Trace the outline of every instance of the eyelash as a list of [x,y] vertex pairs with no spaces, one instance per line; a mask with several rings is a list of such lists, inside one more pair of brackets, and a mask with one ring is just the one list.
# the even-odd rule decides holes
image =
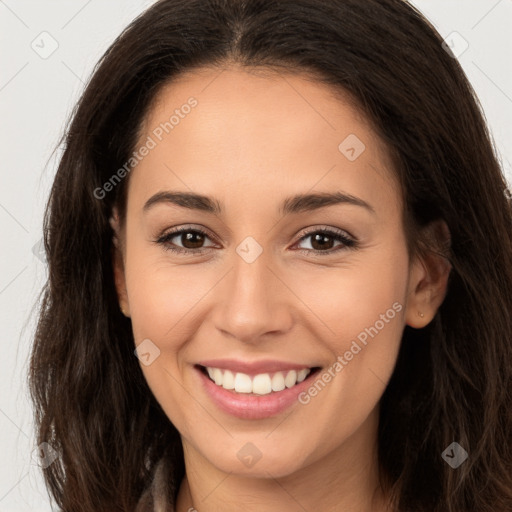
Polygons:
[[[351,249],[353,250],[358,248],[358,243],[355,239],[351,238],[342,232],[334,230],[330,228],[325,228],[321,229],[315,228],[303,234],[297,243],[315,234],[324,234],[332,237],[337,241],[342,242],[342,246],[324,251],[312,249],[296,249],[302,254],[309,255],[313,252],[315,256],[320,256],[329,255],[344,250]],[[186,233],[198,233],[206,237],[211,238],[206,231],[199,228],[190,228],[186,227],[173,230],[166,233],[154,241],[157,244],[162,245],[164,250],[173,252],[179,254],[189,254],[200,255],[206,252],[213,247],[200,248],[196,249],[188,249],[170,245],[169,241],[179,235]]]

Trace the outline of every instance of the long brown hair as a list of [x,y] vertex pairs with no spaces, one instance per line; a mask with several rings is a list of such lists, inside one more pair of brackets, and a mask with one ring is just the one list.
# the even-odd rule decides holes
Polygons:
[[[135,355],[130,321],[120,313],[114,283],[111,258],[113,233],[108,221],[114,205],[124,217],[128,176],[101,199],[96,193],[131,156],[148,106],[163,85],[184,71],[201,66],[223,66],[229,63],[312,72],[317,79],[352,97],[391,151],[405,200],[404,215],[412,227],[407,241],[416,251],[428,249],[428,243],[414,234],[431,220],[444,219],[451,233],[451,273],[448,292],[433,321],[421,331],[406,326],[395,371],[382,397],[379,433],[379,463],[396,511],[461,512],[491,512],[512,510],[512,209],[502,171],[477,98],[457,60],[443,48],[441,36],[415,8],[401,0],[160,0],[131,23],[101,58],[73,114],[63,140],[64,148],[45,214],[44,239],[50,275],[44,289],[28,378],[35,410],[38,443],[48,442],[59,455],[43,472],[48,488],[58,505],[66,512],[132,510],[150,481],[159,457],[168,458],[176,482],[184,476],[184,465],[180,437],[150,391]],[[440,455],[455,440],[468,452],[469,458],[455,470]]]

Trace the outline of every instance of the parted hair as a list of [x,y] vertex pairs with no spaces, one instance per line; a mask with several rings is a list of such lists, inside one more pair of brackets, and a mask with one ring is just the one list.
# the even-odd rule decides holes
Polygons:
[[[185,475],[180,435],[150,391],[135,355],[131,322],[120,313],[112,269],[113,231],[108,221],[115,206],[124,220],[128,176],[100,200],[95,193],[130,158],[152,101],[163,86],[183,72],[204,66],[220,68],[233,63],[245,67],[307,73],[351,98],[389,149],[403,197],[408,243],[414,253],[435,250],[419,229],[435,219],[444,219],[451,233],[448,258],[452,266],[446,296],[432,321],[423,330],[405,326],[395,370],[381,400],[378,445],[380,475],[396,512],[504,512],[512,509],[512,207],[500,161],[479,102],[458,61],[443,44],[443,38],[415,7],[402,0],[159,0],[135,19],[104,53],[91,76],[60,140],[63,149],[44,216],[44,242],[50,274],[41,294],[29,373],[38,443],[49,442],[59,457],[42,471],[51,497],[64,512],[133,511],[152,480],[158,461],[165,457],[176,485]],[[443,460],[442,453],[455,440],[468,452],[468,459],[455,470]]]

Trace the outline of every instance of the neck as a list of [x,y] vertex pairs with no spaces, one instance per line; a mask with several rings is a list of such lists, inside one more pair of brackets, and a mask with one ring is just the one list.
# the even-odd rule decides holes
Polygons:
[[259,477],[222,471],[202,456],[184,440],[186,475],[181,484],[176,505],[176,512],[233,512],[241,510],[245,512],[282,512],[282,510],[321,510],[325,512],[348,510],[355,512],[383,512],[388,510],[385,505],[385,497],[379,485],[377,447],[378,409],[375,409],[359,429],[340,446],[315,460],[309,464],[290,474],[276,477],[267,470],[268,477]]

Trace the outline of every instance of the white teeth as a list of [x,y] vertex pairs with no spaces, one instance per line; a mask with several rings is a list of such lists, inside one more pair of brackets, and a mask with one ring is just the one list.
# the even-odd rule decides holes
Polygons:
[[213,378],[216,384],[218,385],[222,385],[223,379],[223,374],[221,370],[217,368],[216,367],[213,371]]
[[297,382],[302,382],[306,378],[310,371],[309,369],[301,369],[297,374]]
[[266,395],[272,392],[278,392],[291,387],[303,381],[310,373],[311,369],[305,368],[298,371],[292,370],[285,372],[277,372],[272,375],[268,373],[258,374],[252,378],[246,374],[238,372],[235,374],[229,370],[207,367],[206,369],[209,376],[217,385],[229,390],[234,390],[238,393],[252,393],[260,395]]
[[269,374],[259,374],[254,377],[252,384],[252,391],[253,393],[262,395],[269,394],[272,390],[271,384],[271,380]]
[[286,388],[285,387],[285,380],[282,372],[277,372],[272,378],[271,384],[272,390],[273,392],[281,391]]
[[[235,391],[239,393],[252,393],[252,382],[250,376],[242,373],[237,373],[235,377]],[[223,385],[221,383],[217,385]]]
[[234,374],[230,371],[229,370],[225,370],[224,372],[222,386],[226,389],[230,390],[231,389],[235,389],[235,378]]
[[285,378],[285,384],[287,388],[290,388],[296,384],[297,380],[297,372],[294,370],[290,370],[287,374]]

